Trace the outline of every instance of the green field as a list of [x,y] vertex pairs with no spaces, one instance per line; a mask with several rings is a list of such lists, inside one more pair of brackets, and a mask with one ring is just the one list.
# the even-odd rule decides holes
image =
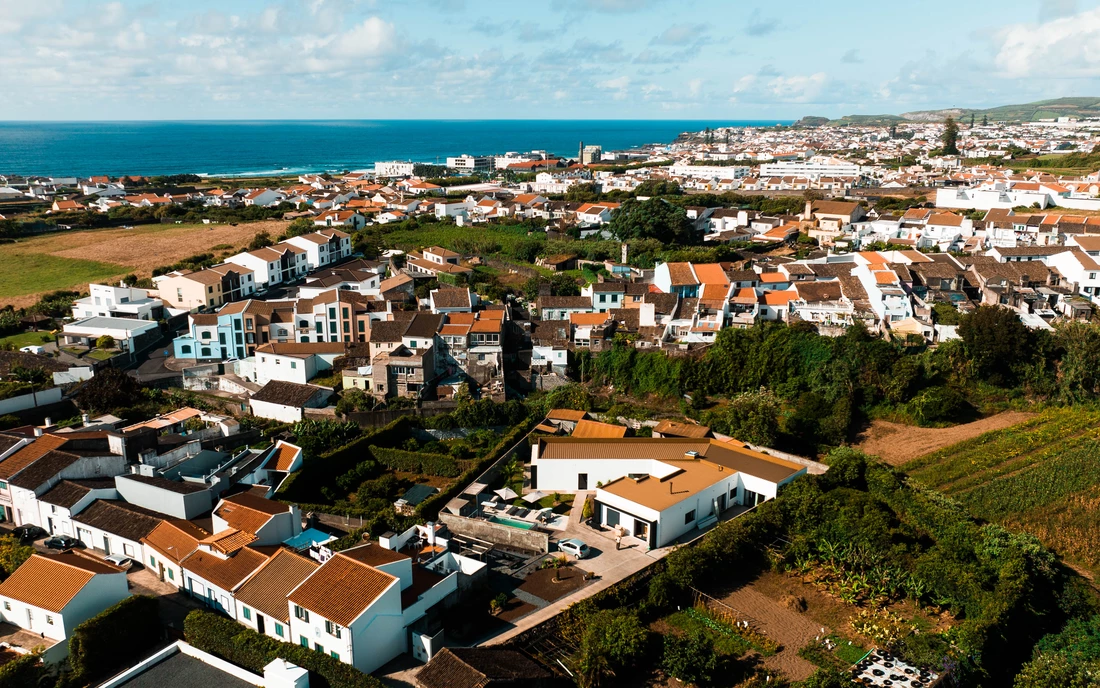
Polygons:
[[58,290],[110,278],[126,272],[127,267],[115,264],[83,259],[67,258],[45,254],[25,254],[17,256],[3,257],[4,269],[0,271],[0,298],[16,297],[26,294]]
[[47,337],[47,341],[52,341],[52,337],[48,332],[40,331],[30,331],[4,337],[0,337],[0,349],[6,348],[9,344],[12,348],[17,349],[31,345],[44,345],[43,337]]
[[1092,407],[1048,409],[1022,424],[985,434],[913,460],[903,467],[914,479],[958,499],[977,517],[1034,534],[1072,563],[1100,572],[1100,411]]

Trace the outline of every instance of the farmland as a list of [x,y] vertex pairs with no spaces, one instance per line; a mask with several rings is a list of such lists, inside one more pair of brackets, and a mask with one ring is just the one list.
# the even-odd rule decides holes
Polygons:
[[1100,410],[1085,406],[1065,409],[1049,409],[1015,426],[987,433],[913,460],[902,467],[914,478],[959,500],[977,517],[1015,529],[1032,533],[1071,562],[1100,572],[1100,443]]
[[138,226],[132,229],[109,229],[59,232],[22,239],[0,246],[0,261],[6,268],[0,271],[0,304],[12,304],[19,307],[33,304],[38,295],[58,289],[86,289],[88,283],[117,279],[131,272],[146,278],[155,267],[171,263],[219,245],[243,247],[259,232],[268,231],[275,238],[287,224],[281,221],[263,221],[236,225],[186,225],[164,224]]

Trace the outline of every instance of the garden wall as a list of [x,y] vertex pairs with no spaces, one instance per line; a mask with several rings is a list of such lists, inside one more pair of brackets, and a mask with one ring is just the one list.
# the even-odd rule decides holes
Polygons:
[[544,554],[549,552],[549,535],[544,532],[522,529],[477,519],[463,517],[441,511],[437,519],[445,524],[452,533],[477,538],[506,548]]

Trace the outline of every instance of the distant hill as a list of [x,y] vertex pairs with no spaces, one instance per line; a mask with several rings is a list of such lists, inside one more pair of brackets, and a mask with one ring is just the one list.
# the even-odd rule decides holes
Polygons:
[[[972,113],[979,121],[983,116],[992,121],[1012,121],[1027,122],[1060,117],[1095,118],[1100,117],[1100,97],[1067,97],[1023,104],[1009,105],[986,109],[955,108],[907,112],[900,115],[847,115],[838,119],[828,121],[828,126],[863,125],[887,125],[904,122],[935,122],[942,121],[949,116],[959,119],[969,119]],[[817,120],[821,118],[813,117],[804,119]]]

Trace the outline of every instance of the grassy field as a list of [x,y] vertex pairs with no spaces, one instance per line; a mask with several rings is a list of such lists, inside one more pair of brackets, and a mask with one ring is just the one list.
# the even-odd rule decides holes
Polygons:
[[383,235],[383,241],[387,247],[410,250],[436,245],[461,252],[475,252],[483,254],[507,253],[514,249],[518,244],[529,239],[544,240],[545,234],[528,236],[528,228],[521,226],[479,226],[459,227],[448,224],[440,223],[425,225],[416,229],[392,231]]
[[174,263],[185,257],[209,251],[213,246],[224,245],[243,248],[258,232],[267,231],[274,237],[281,234],[287,223],[280,221],[263,221],[236,225],[146,225],[128,229],[111,229],[59,232],[22,239],[13,243],[0,245],[0,261],[5,267],[0,273],[0,305],[30,306],[43,293],[60,289],[85,289],[88,283],[115,280],[130,273],[148,277],[155,267]]
[[908,462],[902,467],[914,478],[959,500],[977,517],[1034,534],[1072,563],[1100,573],[1100,443],[1100,410],[1090,407],[1047,410],[1018,425],[984,434]]
[[30,331],[4,337],[0,337],[0,348],[5,348],[9,345],[16,349],[31,345],[44,345],[43,337],[47,337],[47,341],[52,341],[52,338],[48,332],[40,331]]

